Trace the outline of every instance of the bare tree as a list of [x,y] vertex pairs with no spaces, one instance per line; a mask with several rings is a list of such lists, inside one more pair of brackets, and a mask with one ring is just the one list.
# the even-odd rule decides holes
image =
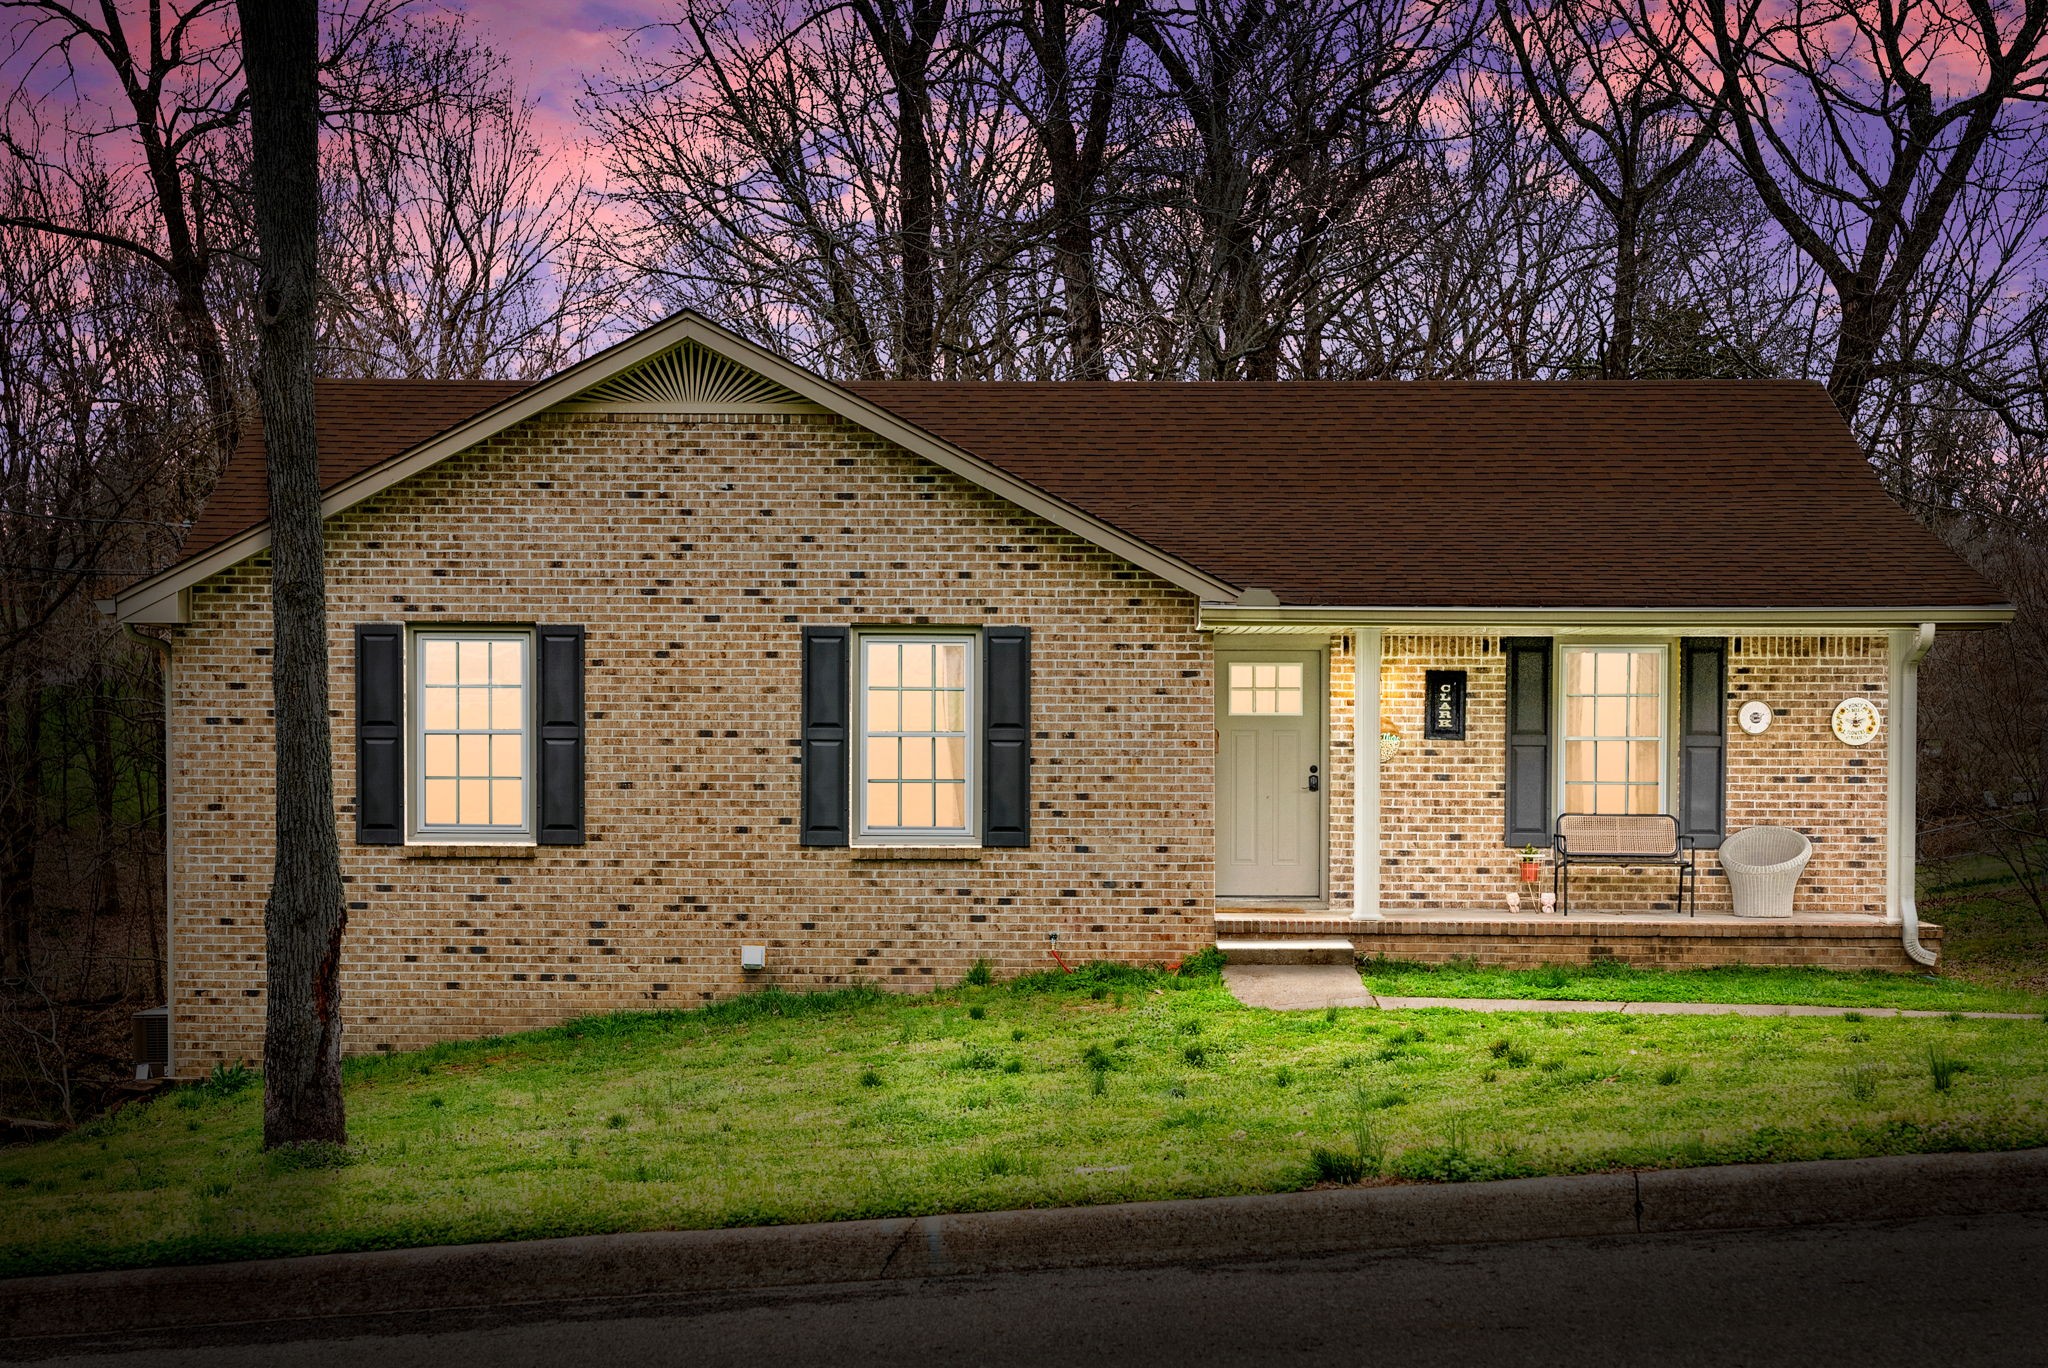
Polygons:
[[1719,107],[1696,108],[1653,50],[1636,41],[1624,0],[1561,0],[1545,5],[1522,0],[1494,0],[1496,40],[1507,49],[1539,124],[1560,157],[1601,208],[1609,222],[1609,327],[1601,346],[1598,374],[1614,380],[1636,374],[1647,217],[1714,143]]
[[[1725,107],[1729,145],[1785,236],[1823,272],[1833,297],[1835,336],[1826,383],[1839,408],[1853,420],[1859,414],[1908,292],[1930,264],[1954,215],[2003,217],[2002,197],[2040,175],[2048,154],[2048,126],[2041,113],[2048,82],[2048,0],[1999,5],[1968,0],[1894,0],[1874,6],[1846,0],[1691,0],[1664,29],[1638,24],[1637,34],[1658,45],[1674,78],[1704,65],[1712,76],[1695,84],[1698,99]],[[2008,397],[1930,358],[1894,356],[1891,371],[1935,376],[1977,391],[1978,401],[2000,407]]]
[[[8,151],[17,161],[48,169],[50,175],[89,175],[99,164],[87,149],[108,132],[132,137],[142,184],[135,201],[150,213],[124,215],[118,224],[96,224],[60,211],[54,196],[37,212],[13,211],[1,223],[103,243],[150,265],[168,281],[181,345],[193,364],[213,422],[215,463],[235,444],[236,385],[213,293],[220,256],[241,246],[232,232],[239,216],[220,202],[236,195],[227,141],[244,113],[239,61],[225,23],[228,0],[156,0],[148,8],[146,25],[136,24],[111,3],[91,5],[79,0],[0,0],[14,18],[13,40],[32,54],[9,98]],[[44,73],[56,72],[55,93],[72,101],[72,109],[91,110],[76,74],[81,69],[105,72],[118,92],[118,112],[103,126],[64,126],[55,152],[24,136]]]
[[459,82],[466,94],[345,123],[329,140],[324,248],[323,373],[436,378],[543,376],[565,365],[611,325],[615,292],[596,246],[595,199],[577,171],[555,169],[531,128],[531,103],[492,77],[497,59],[472,46],[467,61],[488,70]]
[[316,0],[238,0],[251,120],[251,192],[261,269],[258,315],[262,332],[258,381],[269,479],[273,637],[275,857],[266,913],[265,1147],[309,1142],[346,1143],[346,1126],[340,1082],[341,1032],[339,965],[346,920],[333,803],[322,517],[313,394],[320,220],[318,18]]

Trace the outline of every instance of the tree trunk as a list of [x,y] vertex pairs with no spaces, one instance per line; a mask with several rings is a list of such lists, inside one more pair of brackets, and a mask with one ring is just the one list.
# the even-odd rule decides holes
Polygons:
[[31,684],[22,690],[22,711],[16,716],[12,711],[13,700],[9,693],[0,693],[0,760],[6,761],[6,775],[0,778],[0,973],[22,979],[32,974],[31,938],[38,845],[42,834],[42,691]]
[[1625,197],[1615,215],[1615,261],[1612,304],[1613,314],[1611,332],[1606,354],[1602,359],[1602,377],[1613,380],[1627,379],[1633,374],[1637,301],[1640,290],[1640,245],[1639,222],[1640,207]]
[[267,1002],[264,1053],[264,1145],[347,1141],[340,1074],[339,960],[345,921],[332,791],[323,538],[314,420],[314,324],[319,206],[316,0],[238,0],[251,113],[251,179],[261,263],[258,309],[261,339],[258,391],[264,421],[270,489],[275,750],[275,863],[266,913]]

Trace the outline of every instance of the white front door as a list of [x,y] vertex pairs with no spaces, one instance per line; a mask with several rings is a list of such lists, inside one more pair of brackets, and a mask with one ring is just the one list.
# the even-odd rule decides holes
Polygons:
[[1218,777],[1216,882],[1219,897],[1315,898],[1323,894],[1324,804],[1328,789],[1322,745],[1322,656],[1320,652],[1228,650],[1217,655]]

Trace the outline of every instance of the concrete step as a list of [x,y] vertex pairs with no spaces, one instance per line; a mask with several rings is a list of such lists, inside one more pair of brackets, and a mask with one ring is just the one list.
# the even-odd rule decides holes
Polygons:
[[1218,937],[1216,947],[1225,953],[1229,963],[1239,965],[1331,964],[1350,965],[1355,961],[1355,951],[1350,940],[1340,937],[1310,936],[1269,937],[1258,938]]

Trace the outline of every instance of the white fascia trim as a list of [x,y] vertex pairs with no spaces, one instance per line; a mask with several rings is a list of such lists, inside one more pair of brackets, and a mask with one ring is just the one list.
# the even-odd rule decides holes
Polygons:
[[1769,631],[1808,632],[1818,629],[1904,630],[1932,620],[1950,628],[1987,627],[2012,621],[2015,606],[2006,603],[1961,607],[1738,608],[1734,607],[1654,608],[1292,607],[1240,607],[1228,602],[1203,602],[1198,627],[1209,630],[1251,627],[1355,626],[1364,621],[1387,627],[1454,628],[1471,631],[1537,629],[1569,631],[1610,631],[1628,629],[1677,634],[1726,635]]
[[[688,310],[570,367],[451,430],[323,493],[322,516],[328,518],[518,423],[571,400],[582,391],[669,348],[691,341],[777,382],[811,402],[882,437],[1195,595],[1210,599],[1234,598],[1239,587],[1216,579],[964,451]],[[135,607],[181,591],[268,548],[270,536],[267,522],[195,560],[144,581],[116,596],[117,616],[128,622]]]

